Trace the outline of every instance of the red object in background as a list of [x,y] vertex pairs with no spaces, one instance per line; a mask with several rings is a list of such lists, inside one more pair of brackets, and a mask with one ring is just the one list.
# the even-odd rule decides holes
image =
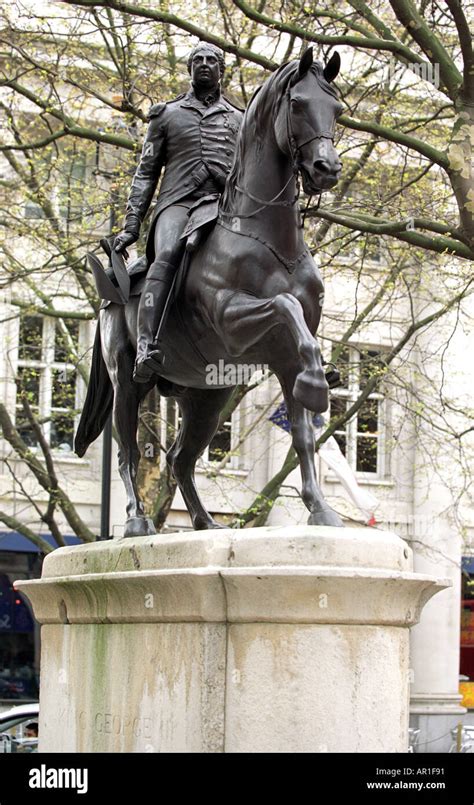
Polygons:
[[461,636],[460,667],[460,674],[467,676],[474,681],[474,600],[462,600],[461,611]]
[[9,578],[6,574],[0,574],[0,633],[25,633],[32,632],[34,628],[32,617],[27,607],[19,594],[15,592]]

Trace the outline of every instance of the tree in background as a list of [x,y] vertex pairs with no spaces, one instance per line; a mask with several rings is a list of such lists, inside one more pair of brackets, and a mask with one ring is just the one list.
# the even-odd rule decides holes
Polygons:
[[[391,346],[376,356],[366,356],[365,381],[352,404],[334,414],[317,443],[342,430],[381,386],[415,421],[427,421],[442,445],[446,439],[458,444],[464,468],[464,441],[472,429],[469,413],[423,373],[419,335],[432,328],[447,347],[471,294],[474,247],[473,141],[474,137],[474,57],[468,23],[474,5],[450,0],[443,6],[429,2],[322,2],[320,6],[294,2],[261,2],[254,8],[239,0],[222,0],[217,4],[96,2],[89,0],[48,4],[40,15],[33,3],[16,0],[1,11],[1,54],[4,175],[1,211],[4,285],[19,313],[53,316],[67,341],[70,361],[82,377],[87,378],[87,360],[73,340],[77,321],[95,318],[99,302],[83,254],[97,248],[98,234],[111,225],[118,231],[150,104],[173,97],[188,86],[185,57],[197,37],[220,45],[227,53],[226,91],[245,104],[258,84],[283,61],[297,57],[308,44],[315,44],[322,59],[336,46],[342,54],[343,67],[338,84],[347,111],[340,120],[337,147],[344,163],[343,177],[337,189],[320,200],[304,199],[307,238],[320,262],[329,289],[350,278],[356,284],[356,295],[328,317],[323,337],[324,352],[350,369],[347,347],[361,331],[380,321],[394,324]],[[34,431],[44,459],[32,452],[5,406],[0,407],[4,437],[47,492],[50,503],[37,514],[62,544],[57,511],[82,539],[94,539],[58,482],[51,445],[44,437],[46,424],[36,414],[32,394],[18,377],[23,416]],[[152,444],[154,460],[142,462],[142,485],[158,526],[164,523],[176,488],[166,472],[159,471],[157,455],[164,448],[156,424],[157,394],[151,395],[142,414],[140,445]],[[254,490],[253,504],[237,519],[241,525],[263,525],[297,459],[291,448],[279,471],[261,490]],[[238,404],[245,404],[246,388],[237,388],[221,420],[225,422]],[[0,512],[3,522],[37,540],[26,524]],[[408,306],[409,318],[395,326],[401,303]]]

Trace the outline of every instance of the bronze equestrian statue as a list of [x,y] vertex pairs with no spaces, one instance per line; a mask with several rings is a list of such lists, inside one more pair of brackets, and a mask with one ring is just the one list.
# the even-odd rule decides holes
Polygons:
[[[290,420],[293,445],[301,462],[302,498],[310,513],[309,523],[342,526],[340,518],[326,503],[316,480],[312,415],[328,408],[328,387],[315,334],[320,321],[323,290],[322,280],[304,239],[298,202],[299,176],[306,194],[315,195],[336,185],[342,169],[334,144],[335,123],[343,108],[331,83],[339,72],[340,58],[335,53],[325,67],[314,61],[311,47],[300,59],[281,65],[252,96],[239,130],[234,160],[219,205],[217,222],[204,241],[182,263],[160,339],[160,352],[157,357],[148,349],[157,317],[137,331],[137,320],[143,311],[136,288],[143,294],[150,280],[139,280],[128,297],[130,278],[120,266],[121,256],[112,252],[112,261],[123,296],[101,309],[92,362],[90,381],[74,448],[81,457],[102,431],[112,406],[119,445],[119,470],[127,492],[127,519],[124,536],[138,536],[156,533],[152,521],[146,517],[136,484],[139,455],[137,433],[139,403],[155,385],[162,394],[176,397],[182,416],[180,431],[167,456],[196,530],[219,527],[205,508],[195,486],[194,473],[196,460],[210,443],[218,426],[220,413],[233,390],[230,386],[209,386],[207,368],[220,362],[233,365],[268,364],[280,380]],[[136,368],[155,372],[145,383],[131,380],[139,337],[144,357]],[[155,228],[153,258],[166,254],[169,261],[169,243],[161,240],[159,219]],[[155,120],[170,120],[174,112],[167,107]],[[127,248],[126,233],[117,243],[118,249]],[[185,219],[170,230],[176,236]],[[152,200],[147,196],[138,216]],[[230,120],[237,120],[236,111],[228,112]],[[129,202],[128,222],[135,206]],[[90,262],[98,271],[97,260]]]
[[191,52],[187,63],[193,85],[190,91],[171,102],[153,105],[148,116],[149,124],[140,162],[132,183],[127,205],[124,231],[115,239],[114,250],[119,254],[138,239],[141,225],[154,196],[162,166],[165,170],[147,238],[147,257],[150,264],[138,311],[137,356],[133,378],[138,382],[148,382],[156,371],[160,371],[161,357],[159,349],[152,347],[174,276],[183,255],[184,243],[180,238],[187,223],[189,210],[201,197],[222,192],[230,169],[238,132],[243,114],[221,95],[220,84],[225,69],[223,53],[212,45],[200,42]]

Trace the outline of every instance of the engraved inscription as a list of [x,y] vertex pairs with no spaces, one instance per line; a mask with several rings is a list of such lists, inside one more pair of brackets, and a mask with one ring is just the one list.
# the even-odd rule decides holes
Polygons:
[[[95,731],[100,734],[121,735],[132,735],[150,740],[151,736],[152,722],[151,718],[143,717],[121,716],[116,714],[110,713],[97,712],[93,717],[93,723]],[[79,726],[81,730],[86,730],[88,719],[85,711],[79,712]]]

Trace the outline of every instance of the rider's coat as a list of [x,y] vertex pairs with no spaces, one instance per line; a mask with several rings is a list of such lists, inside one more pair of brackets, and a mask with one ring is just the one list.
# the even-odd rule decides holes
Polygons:
[[132,183],[126,210],[125,229],[129,231],[138,231],[153,199],[163,165],[165,169],[152,219],[151,230],[158,215],[167,207],[188,198],[213,191],[221,192],[231,167],[238,132],[244,113],[221,95],[217,101],[208,106],[195,96],[194,91],[190,91],[168,103],[160,103],[151,107],[148,117],[149,124],[139,164]]

